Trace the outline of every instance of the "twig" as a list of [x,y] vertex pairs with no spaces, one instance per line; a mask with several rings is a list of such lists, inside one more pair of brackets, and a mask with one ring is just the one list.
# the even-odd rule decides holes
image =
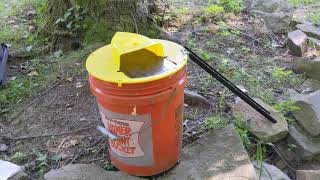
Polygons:
[[86,130],[92,129],[96,127],[97,126],[89,126],[91,127],[82,128],[77,130],[65,132],[59,133],[46,134],[42,135],[29,136],[23,137],[13,138],[11,139],[15,141],[24,140],[37,138],[41,138],[53,136],[59,136],[71,134]]
[[85,164],[91,163],[97,161],[105,159],[107,157],[99,157],[101,158],[92,159],[85,162]]
[[279,156],[282,160],[283,162],[284,160],[284,162],[292,171],[296,172],[296,170],[291,166],[289,164],[285,158],[283,157],[282,156],[278,151],[277,148],[271,145],[271,146],[274,150]]
[[84,151],[84,149],[90,148],[94,146],[98,143],[104,138],[102,137],[99,138],[99,139],[92,144],[88,145],[83,149],[76,154],[76,156],[69,162],[65,164],[71,164],[77,159],[81,156],[83,155]]
[[9,118],[11,120],[15,118],[23,112],[29,107],[39,100],[51,90],[58,85],[64,80],[64,77],[61,78],[61,79],[50,87],[36,98],[28,104],[22,109],[18,112]]
[[188,135],[188,133],[202,126],[205,122],[202,122],[189,129],[185,132],[182,134],[187,135]]
[[238,29],[233,28],[228,26],[227,28],[234,31],[239,31],[239,33],[245,36],[250,38],[255,41],[261,44],[262,44],[264,43],[254,37],[248,34],[243,32]]
[[166,11],[169,5],[168,6],[168,2],[166,2],[165,5],[162,16],[161,25],[162,28],[164,25],[164,21],[166,13]]
[[131,12],[130,12],[134,23],[135,25],[135,29],[136,33],[140,33],[138,31],[138,28],[136,20],[133,13]]

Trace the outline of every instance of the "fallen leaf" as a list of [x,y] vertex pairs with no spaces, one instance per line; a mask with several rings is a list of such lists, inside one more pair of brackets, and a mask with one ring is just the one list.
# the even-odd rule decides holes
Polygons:
[[0,144],[0,152],[6,151],[8,148],[8,146],[4,144]]
[[210,24],[208,27],[208,31],[213,34],[214,34],[218,32],[220,28],[220,26],[215,24]]
[[39,73],[38,72],[34,70],[35,71],[31,71],[31,72],[26,75],[30,77],[36,76],[39,76]]
[[82,82],[77,82],[76,84],[76,88],[80,88],[84,86],[83,85]]
[[30,45],[26,47],[26,51],[29,52],[32,50],[33,46],[31,45]]
[[10,78],[9,81],[13,81],[17,79],[17,76],[14,76]]
[[23,39],[27,39],[28,38],[28,34],[26,34],[21,37]]
[[69,77],[65,79],[69,82],[72,82],[73,80],[73,78],[71,77]]
[[63,51],[61,50],[57,50],[59,51],[54,52],[54,56],[55,58],[59,58],[63,55]]
[[54,141],[49,142],[47,146],[48,146],[48,152],[53,155],[54,158],[57,159],[59,158],[59,160],[66,159],[72,156],[72,147],[74,147],[79,144],[80,140],[79,137],[76,136],[74,137],[69,136],[63,139],[59,142],[52,142]]

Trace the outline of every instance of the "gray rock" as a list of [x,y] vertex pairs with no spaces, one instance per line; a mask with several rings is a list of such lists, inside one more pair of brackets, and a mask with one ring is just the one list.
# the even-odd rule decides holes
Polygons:
[[294,61],[292,65],[292,68],[295,73],[299,73],[304,74],[308,77],[312,78],[313,79],[320,80],[320,58],[316,58],[318,59],[309,59],[311,60],[303,59],[299,59]]
[[297,8],[296,10],[295,8],[293,15],[292,20],[290,24],[291,27],[296,27],[296,25],[301,24],[307,23],[312,24],[312,23],[306,20],[306,14],[308,14],[304,8]]
[[296,179],[299,180],[320,180],[320,170],[300,170],[296,171]]
[[293,14],[293,8],[291,8],[286,0],[256,0],[251,3],[251,5],[249,9],[251,13],[261,17],[265,22],[268,28],[269,28],[275,33],[287,33]]
[[257,179],[254,168],[242,143],[239,136],[236,132],[233,126],[227,126],[227,127],[215,130],[212,130],[196,141],[184,148],[181,162],[162,179],[169,180],[201,179],[220,180],[238,180]]
[[[279,169],[276,167],[272,165],[268,164],[264,162],[262,162],[262,172],[261,169],[261,164],[255,161],[254,160],[253,164],[255,168],[257,176],[260,177],[259,180],[291,180],[288,176]],[[260,175],[261,172],[261,177]]]
[[317,27],[312,24],[308,23],[303,23],[305,24],[299,24],[295,27],[297,28],[304,32],[306,34],[310,37],[318,39],[320,39],[320,27]]
[[315,48],[316,50],[320,50],[320,40],[313,38],[310,37],[308,38],[310,46]]
[[310,160],[320,154],[320,144],[315,142],[313,142],[311,137],[309,137],[307,133],[303,131],[303,129],[298,130],[298,129],[292,126],[289,127],[289,132],[288,143],[290,144],[294,144],[296,147],[292,149],[296,154],[296,156],[300,156],[303,160]]
[[296,92],[293,90],[289,90],[289,93],[291,98],[294,102],[294,104],[293,105],[300,108],[299,110],[296,110],[292,112],[294,117],[298,120],[301,125],[307,130],[307,132],[313,136],[316,136],[320,134],[320,90],[310,94],[306,95],[300,94]]
[[300,30],[294,30],[296,31],[289,32],[288,35],[288,46],[292,53],[293,54],[297,56],[303,56],[303,55],[307,50],[307,35]]
[[9,180],[29,180],[30,179],[28,175],[29,174],[27,174],[24,172],[18,172],[18,173],[8,179]]
[[94,180],[142,180],[144,179],[138,177],[130,176],[121,172],[115,171],[106,171],[102,168],[99,166],[92,164],[69,164],[57,170],[52,170],[45,174],[44,179],[47,180],[89,180],[87,179]]
[[268,110],[271,114],[271,116],[277,120],[277,123],[273,123],[268,120],[258,112],[242,100],[239,101],[235,103],[232,107],[232,113],[235,115],[240,115],[244,117],[247,121],[248,122],[249,130],[252,133],[260,139],[266,142],[276,142],[282,139],[287,136],[288,131],[287,122],[284,116],[282,115],[270,106],[266,104],[259,99],[255,99],[259,104]]
[[205,107],[207,108],[211,106],[211,103],[206,99],[202,96],[194,92],[193,92],[186,90],[184,92],[185,103],[189,105],[196,106]]
[[309,94],[318,90],[320,90],[320,81],[312,79],[308,79],[305,81],[304,82],[299,89],[299,92],[301,92],[301,94]]

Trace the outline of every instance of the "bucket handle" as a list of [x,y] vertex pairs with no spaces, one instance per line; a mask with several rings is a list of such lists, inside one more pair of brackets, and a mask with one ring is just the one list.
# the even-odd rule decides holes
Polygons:
[[119,139],[119,136],[116,135],[111,132],[107,129],[101,126],[97,126],[97,130],[103,134],[104,136],[109,137],[107,138],[111,140],[115,140]]

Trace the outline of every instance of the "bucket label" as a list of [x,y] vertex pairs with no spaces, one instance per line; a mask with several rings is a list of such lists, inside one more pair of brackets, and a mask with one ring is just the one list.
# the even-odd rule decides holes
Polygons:
[[151,123],[151,115],[149,114],[135,115],[115,113],[99,105],[99,108],[103,124],[110,132],[119,137],[119,139],[113,140],[108,140],[110,147],[109,151],[111,155],[119,160],[124,162],[129,165],[148,166],[154,164],[153,155],[152,128]]
[[107,125],[107,129],[113,133],[114,134],[120,137],[120,139],[115,140],[111,140],[109,141],[112,151],[119,155],[119,156],[126,157],[137,157],[144,156],[144,152],[143,152],[139,143],[139,133],[144,122],[136,121],[132,121],[116,119],[107,120],[106,118]]

